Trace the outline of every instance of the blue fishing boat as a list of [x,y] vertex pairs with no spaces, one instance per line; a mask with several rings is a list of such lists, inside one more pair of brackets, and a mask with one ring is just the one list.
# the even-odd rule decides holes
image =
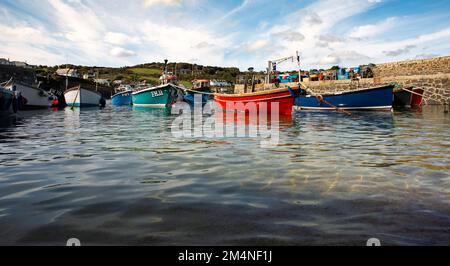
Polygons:
[[183,97],[184,101],[192,105],[196,104],[195,103],[195,94],[200,95],[202,103],[202,105],[205,105],[210,98],[211,96],[210,81],[208,80],[194,80],[193,82],[193,86],[192,90],[188,89],[184,89],[184,93]]
[[135,91],[132,94],[132,100],[134,106],[143,107],[155,107],[164,108],[169,107],[177,101],[179,96],[180,97],[184,94],[180,87],[177,86],[178,80],[176,76],[171,72],[167,72],[167,66],[168,60],[165,60],[165,64],[164,71],[161,77],[160,76],[161,85],[155,87],[145,88],[141,90]]
[[14,93],[13,92],[2,87],[0,87],[0,115],[8,115],[14,112],[15,111],[17,111],[17,108],[13,108]]
[[154,107],[161,108],[170,107],[174,103],[175,103],[179,95],[179,91],[178,87],[172,84],[166,84],[155,87],[151,87],[140,91],[136,91],[132,93],[132,97],[133,105],[139,107]]
[[338,109],[343,110],[368,110],[389,111],[392,109],[393,99],[393,93],[394,85],[386,85],[382,86],[340,93],[319,95],[311,95],[305,94],[306,91],[302,90],[303,92],[295,98],[295,105],[302,110],[334,110]]
[[133,89],[131,86],[127,85],[123,86],[121,86],[116,90],[116,94],[112,96],[112,105],[118,106],[131,105],[132,105],[132,95]]

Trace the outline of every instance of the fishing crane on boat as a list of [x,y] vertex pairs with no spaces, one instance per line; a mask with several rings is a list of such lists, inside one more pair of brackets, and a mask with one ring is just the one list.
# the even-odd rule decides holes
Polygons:
[[299,66],[299,79],[300,77],[300,56],[298,50],[296,53],[296,56],[292,56],[279,59],[270,61],[268,61],[267,75],[266,80],[266,84],[269,84],[271,80],[271,75],[277,70],[277,66],[280,64],[290,60],[293,64],[295,58],[296,58]]

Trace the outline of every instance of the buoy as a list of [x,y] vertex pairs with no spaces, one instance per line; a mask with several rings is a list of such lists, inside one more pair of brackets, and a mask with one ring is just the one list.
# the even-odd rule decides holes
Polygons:
[[55,98],[52,102],[51,106],[52,108],[59,107],[59,101],[56,99]]

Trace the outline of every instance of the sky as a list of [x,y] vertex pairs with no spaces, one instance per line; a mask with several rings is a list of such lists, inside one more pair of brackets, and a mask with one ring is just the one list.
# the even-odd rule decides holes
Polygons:
[[[0,0],[0,7],[0,58],[23,61],[37,65],[57,65],[69,63],[78,65],[119,67],[151,62],[159,62],[167,59],[172,62],[183,62],[226,67],[239,67],[242,71],[252,66],[257,70],[265,70],[268,61],[295,55],[297,50],[301,53],[301,69],[326,68],[336,65],[347,67],[365,64],[450,55],[450,0],[301,0],[118,0]],[[279,65],[280,69],[296,69],[297,63],[289,61]]]

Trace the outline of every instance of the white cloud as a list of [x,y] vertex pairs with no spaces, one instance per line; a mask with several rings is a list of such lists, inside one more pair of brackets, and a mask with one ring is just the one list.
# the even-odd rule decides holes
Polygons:
[[145,52],[145,58],[151,57],[160,59],[167,58],[170,60],[187,61],[193,58],[198,58],[200,63],[211,65],[211,64],[224,65],[224,51],[230,47],[232,43],[229,37],[217,35],[210,30],[199,27],[190,26],[186,27],[173,25],[165,25],[146,20],[141,22],[142,26],[139,33],[142,37],[141,38],[146,45],[153,48],[151,52]]
[[249,52],[255,52],[268,47],[270,43],[266,40],[257,40],[255,41],[249,42],[244,45],[245,49]]
[[355,38],[364,38],[371,37],[386,31],[394,26],[397,19],[395,17],[391,17],[379,23],[366,25],[355,27],[352,31],[350,35],[350,37]]
[[164,5],[173,6],[180,5],[182,1],[183,0],[144,0],[144,7],[148,8],[151,7],[159,5]]
[[111,48],[110,53],[111,55],[117,57],[132,57],[137,55],[137,53],[133,51],[129,50],[120,47],[116,47],[112,49]]
[[141,42],[139,37],[136,37],[130,36],[126,34],[118,32],[108,32],[105,37],[105,41],[111,44],[117,45],[121,45],[138,44]]

